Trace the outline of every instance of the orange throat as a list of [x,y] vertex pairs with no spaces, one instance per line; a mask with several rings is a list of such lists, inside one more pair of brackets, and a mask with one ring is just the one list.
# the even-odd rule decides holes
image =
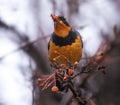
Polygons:
[[64,24],[60,25],[62,24],[55,24],[54,29],[55,34],[59,36],[60,37],[66,37],[69,33],[69,32],[71,29],[71,27],[63,25]]

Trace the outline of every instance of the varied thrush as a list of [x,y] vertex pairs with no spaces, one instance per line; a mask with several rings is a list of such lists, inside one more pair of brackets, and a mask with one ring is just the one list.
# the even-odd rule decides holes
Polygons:
[[54,22],[54,32],[53,32],[49,42],[48,45],[48,55],[50,60],[52,64],[55,62],[57,62],[59,64],[64,64],[68,65],[69,63],[74,64],[72,63],[79,62],[80,60],[82,55],[82,51],[83,45],[82,39],[78,31],[74,30],[69,24],[63,16],[61,16],[51,15],[52,18]]

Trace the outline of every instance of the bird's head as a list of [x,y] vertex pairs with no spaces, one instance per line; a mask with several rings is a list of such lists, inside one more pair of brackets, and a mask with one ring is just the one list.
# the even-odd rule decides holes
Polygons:
[[71,28],[69,24],[63,16],[59,16],[53,15],[51,13],[51,16],[54,22],[54,30],[55,34],[61,37],[65,37],[70,33],[68,32],[72,29]]

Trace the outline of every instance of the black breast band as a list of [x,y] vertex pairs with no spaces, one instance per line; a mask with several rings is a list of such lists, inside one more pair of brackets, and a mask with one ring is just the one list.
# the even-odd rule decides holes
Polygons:
[[58,36],[54,33],[52,34],[52,38],[50,39],[54,42],[52,43],[56,43],[54,44],[61,47],[63,46],[70,45],[75,42],[76,37],[77,39],[77,34],[79,34],[75,31],[72,30],[70,31],[68,36],[63,38],[64,37],[60,37]]

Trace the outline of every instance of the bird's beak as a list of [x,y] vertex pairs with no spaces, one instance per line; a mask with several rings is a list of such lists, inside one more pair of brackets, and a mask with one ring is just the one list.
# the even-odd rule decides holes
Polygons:
[[58,20],[58,16],[51,14],[51,16],[53,20],[53,21],[57,21]]

